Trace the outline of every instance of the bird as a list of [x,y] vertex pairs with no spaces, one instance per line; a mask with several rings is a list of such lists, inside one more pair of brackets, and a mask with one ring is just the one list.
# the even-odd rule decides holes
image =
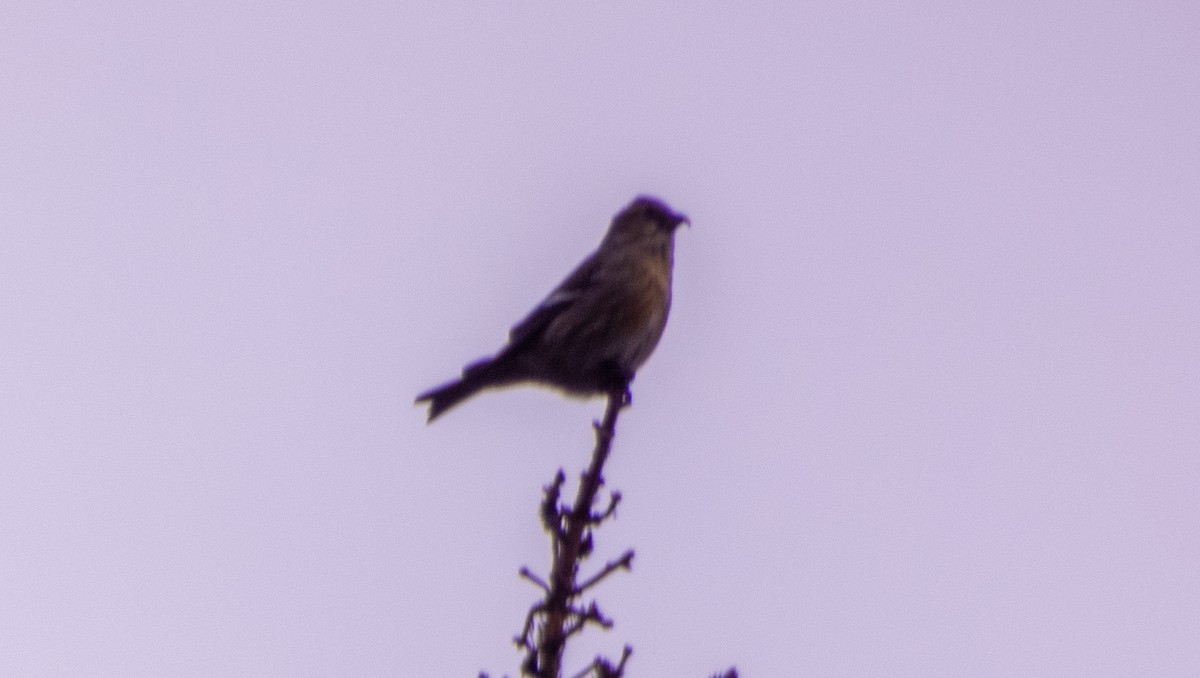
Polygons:
[[670,307],[675,230],[691,221],[656,197],[640,194],[614,217],[596,250],[585,259],[523,319],[511,328],[507,344],[496,355],[475,361],[464,368],[461,377],[418,395],[414,404],[429,403],[427,423],[482,390],[527,384],[551,387],[570,397],[586,398],[601,395],[622,394],[624,406],[632,402],[629,385],[657,345],[665,328]]

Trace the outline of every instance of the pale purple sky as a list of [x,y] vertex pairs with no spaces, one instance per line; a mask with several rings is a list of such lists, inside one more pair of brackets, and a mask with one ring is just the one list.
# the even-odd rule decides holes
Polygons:
[[507,330],[595,245],[612,215],[638,192],[655,193],[693,218],[677,239],[675,306],[664,340],[637,380],[606,477],[625,497],[618,519],[600,533],[598,559],[636,548],[634,568],[597,591],[616,629],[586,636],[570,655],[573,667],[632,643],[631,676],[700,677],[734,663],[748,676],[881,677],[1193,677],[1200,672],[1200,8],[1194,2],[800,3],[440,3],[16,2],[0,6],[0,676],[461,676],[515,674],[520,658],[509,642],[537,592],[515,576],[523,563],[544,572],[548,549],[536,519],[540,488],[561,465],[573,476],[585,464],[601,402],[578,403],[533,388],[485,395],[428,427],[412,396],[502,345]]

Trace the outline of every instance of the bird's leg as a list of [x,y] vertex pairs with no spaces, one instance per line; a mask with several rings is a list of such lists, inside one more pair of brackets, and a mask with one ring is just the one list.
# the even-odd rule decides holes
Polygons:
[[610,395],[620,396],[623,409],[632,405],[632,396],[630,385],[634,377],[633,373],[622,368],[614,362],[607,362],[602,366],[603,380]]

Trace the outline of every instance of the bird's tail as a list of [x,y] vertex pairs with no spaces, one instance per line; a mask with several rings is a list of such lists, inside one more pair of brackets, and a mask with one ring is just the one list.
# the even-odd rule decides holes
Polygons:
[[497,363],[491,360],[483,360],[466,368],[461,379],[443,385],[419,395],[416,399],[416,403],[429,402],[429,412],[427,422],[431,422],[447,410],[472,396],[484,388],[501,385],[507,381],[502,378],[503,370],[499,369]]

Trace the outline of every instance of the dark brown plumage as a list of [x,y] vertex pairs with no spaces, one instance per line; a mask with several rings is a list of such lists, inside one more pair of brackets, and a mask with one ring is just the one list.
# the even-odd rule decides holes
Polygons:
[[675,212],[659,199],[641,195],[615,216],[599,247],[527,316],[511,330],[509,342],[496,356],[480,360],[465,367],[461,378],[419,395],[415,402],[430,402],[429,421],[483,389],[528,383],[553,387],[573,396],[588,397],[626,388],[658,343],[666,324],[670,305],[674,230],[689,221],[686,216]]

